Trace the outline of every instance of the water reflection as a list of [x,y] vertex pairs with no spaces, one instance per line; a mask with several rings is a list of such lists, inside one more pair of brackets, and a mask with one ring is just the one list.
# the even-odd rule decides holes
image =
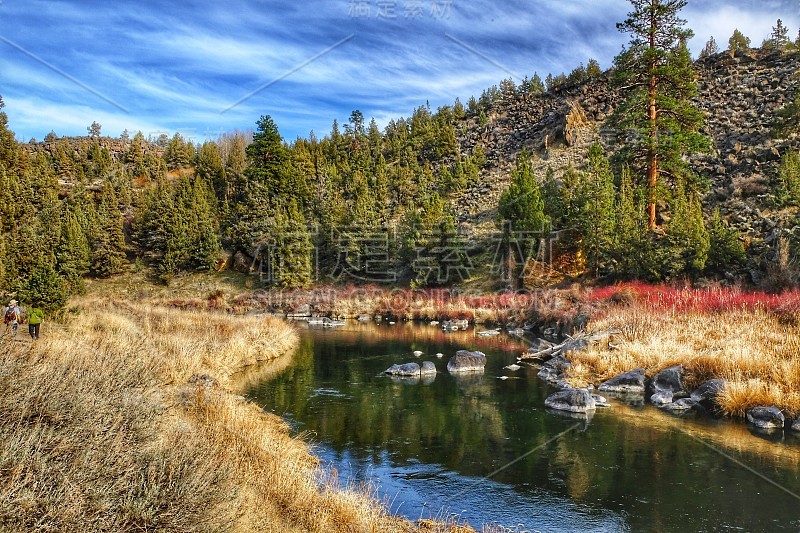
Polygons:
[[[715,451],[716,447],[796,494],[800,492],[800,448],[792,438],[778,444],[752,435],[744,425],[700,417],[681,419],[651,408],[611,399],[614,406],[578,420],[546,411],[543,400],[551,390],[536,377],[536,368],[524,367],[514,374],[522,379],[497,380],[525,347],[507,336],[479,337],[471,331],[443,334],[437,327],[402,324],[382,325],[349,323],[342,330],[305,332],[296,357],[275,375],[245,384],[246,394],[275,413],[290,418],[299,431],[312,433],[319,455],[338,469],[341,479],[372,481],[394,510],[410,517],[454,515],[477,526],[493,523],[549,531],[641,531],[742,529],[749,530],[799,530],[798,500]],[[488,357],[485,373],[454,376],[445,371],[447,360],[459,349],[482,350]],[[439,372],[432,381],[393,379],[381,373],[394,363],[433,361]],[[412,354],[416,349],[424,353],[419,359]]]

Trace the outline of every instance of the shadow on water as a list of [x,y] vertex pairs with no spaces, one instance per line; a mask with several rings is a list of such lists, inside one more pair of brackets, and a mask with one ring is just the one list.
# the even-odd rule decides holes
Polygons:
[[[612,400],[612,408],[576,418],[544,409],[544,399],[552,390],[536,377],[537,368],[525,367],[515,372],[502,368],[515,360],[526,347],[508,336],[478,337],[472,330],[445,334],[433,326],[349,323],[339,330],[305,330],[296,355],[252,371],[239,382],[244,393],[266,409],[289,419],[297,430],[312,435],[316,453],[346,481],[372,483],[394,511],[414,519],[424,516],[455,516],[474,525],[493,524],[548,531],[630,531],[800,530],[800,440],[789,436],[756,438],[744,424],[700,416],[675,417],[650,407]],[[485,351],[488,363],[484,373],[456,376],[446,373],[447,360],[460,348]],[[381,373],[394,363],[432,361],[440,373],[425,380],[393,379]]]

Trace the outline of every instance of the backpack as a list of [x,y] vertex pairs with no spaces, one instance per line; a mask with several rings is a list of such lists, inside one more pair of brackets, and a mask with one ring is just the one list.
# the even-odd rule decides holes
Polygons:
[[8,307],[5,313],[4,320],[4,324],[8,324],[16,319],[16,313],[15,308],[10,306],[11,307]]

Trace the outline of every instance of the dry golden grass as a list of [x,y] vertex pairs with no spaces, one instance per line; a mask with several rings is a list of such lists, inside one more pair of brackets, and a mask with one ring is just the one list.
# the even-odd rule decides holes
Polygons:
[[586,352],[570,354],[573,364],[571,381],[577,385],[600,382],[622,372],[643,366],[649,378],[667,366],[683,364],[687,375],[687,386],[693,387],[712,377],[724,378],[728,384],[720,399],[721,406],[727,415],[743,416],[747,409],[760,405],[775,405],[794,415],[800,414],[800,328],[767,311],[755,310],[708,312],[676,312],[652,309],[641,303],[611,307],[605,316],[592,322],[591,329],[598,331],[618,331],[611,339],[612,349],[598,345]]
[[[283,355],[293,348],[297,340],[291,325],[272,319],[180,310],[99,298],[85,298],[75,302],[81,310],[60,328],[49,324],[42,340],[35,344],[4,340],[0,362],[0,523],[9,530],[58,531],[130,531],[134,530],[219,531],[456,531],[454,525],[416,524],[389,514],[366,488],[341,488],[332,474],[324,472],[302,441],[291,437],[285,422],[224,389],[233,372],[245,365]],[[214,379],[188,379],[199,373],[214,375]]]

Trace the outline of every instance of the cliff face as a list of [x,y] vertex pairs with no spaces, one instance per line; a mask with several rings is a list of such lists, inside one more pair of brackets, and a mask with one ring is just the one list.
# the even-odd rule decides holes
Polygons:
[[[773,138],[772,133],[776,111],[793,99],[799,83],[797,77],[800,54],[750,50],[732,57],[726,52],[696,62],[698,93],[695,104],[707,115],[704,131],[712,139],[713,153],[691,156],[692,168],[709,181],[710,187],[702,202],[707,212],[719,207],[723,216],[744,235],[748,243],[751,269],[765,270],[774,257],[774,249],[780,233],[795,233],[800,243],[800,230],[794,209],[775,209],[774,182],[781,156],[788,149],[800,149],[800,136]],[[551,93],[525,97],[514,95],[493,104],[483,126],[474,118],[466,120],[461,129],[460,143],[465,151],[480,143],[487,150],[487,168],[481,181],[456,200],[459,219],[476,225],[487,224],[493,217],[492,207],[497,205],[497,197],[507,184],[516,154],[524,147],[534,155],[534,169],[541,180],[549,166],[559,175],[570,165],[578,168],[584,163],[588,147],[598,141],[611,154],[615,149],[614,136],[606,124],[620,96],[611,86],[608,74],[603,74],[582,84],[563,87]]]

